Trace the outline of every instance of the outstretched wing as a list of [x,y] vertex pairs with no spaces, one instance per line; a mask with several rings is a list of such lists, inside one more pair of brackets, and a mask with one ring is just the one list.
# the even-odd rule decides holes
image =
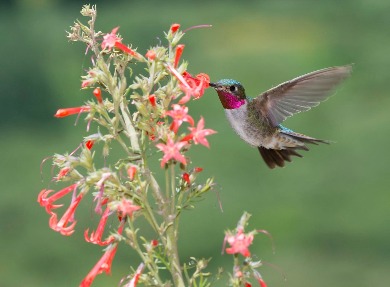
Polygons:
[[331,67],[309,73],[283,83],[263,93],[254,99],[253,102],[254,107],[262,114],[262,116],[268,119],[270,124],[277,126],[287,118],[296,113],[309,110],[309,109],[318,105],[322,101],[328,98],[332,89],[349,75],[352,69],[350,65],[345,66]]

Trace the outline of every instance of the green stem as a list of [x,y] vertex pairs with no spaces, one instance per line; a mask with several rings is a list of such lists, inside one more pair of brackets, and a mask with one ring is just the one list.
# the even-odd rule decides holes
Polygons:
[[138,253],[142,260],[150,271],[155,279],[157,280],[159,285],[157,286],[163,286],[162,280],[159,276],[159,269],[158,267],[153,260],[148,260],[148,259],[142,251],[137,239],[136,230],[133,224],[131,219],[130,218],[129,223],[132,235],[132,237],[133,249]]
[[181,268],[180,263],[177,246],[177,231],[174,227],[175,225],[171,222],[170,221],[170,225],[167,229],[167,250],[170,266],[170,271],[172,275],[174,283],[174,286],[179,287],[183,287],[185,286],[184,282]]
[[123,101],[121,101],[120,106],[122,112],[122,116],[124,120],[125,124],[126,131],[128,135],[130,138],[130,140],[133,151],[138,152],[140,152],[140,147],[139,145],[137,133],[131,120],[130,113],[130,112],[127,107],[128,106],[125,106]]

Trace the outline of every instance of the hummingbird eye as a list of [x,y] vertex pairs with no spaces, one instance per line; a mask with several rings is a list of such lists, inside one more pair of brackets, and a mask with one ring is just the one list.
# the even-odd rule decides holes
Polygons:
[[231,92],[235,92],[237,89],[238,88],[234,85],[231,85],[233,86],[229,86],[231,87],[229,88]]

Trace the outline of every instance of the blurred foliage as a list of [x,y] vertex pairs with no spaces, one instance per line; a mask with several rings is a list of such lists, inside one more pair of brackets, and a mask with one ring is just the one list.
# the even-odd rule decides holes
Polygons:
[[[390,135],[388,131],[390,99],[388,92],[390,58],[388,54],[390,43],[390,2],[385,0],[303,1],[222,1],[98,1],[98,29],[107,32],[118,25],[124,40],[145,53],[148,47],[163,40],[163,31],[176,21],[186,28],[198,24],[212,24],[214,28],[189,31],[184,40],[186,46],[183,57],[190,62],[190,73],[208,72],[212,80],[228,77],[240,80],[252,96],[281,82],[310,71],[329,66],[354,63],[353,75],[330,100],[311,111],[287,120],[286,126],[308,135],[333,140],[335,144],[312,147],[303,159],[296,159],[284,169],[268,170],[255,149],[249,147],[239,139],[229,127],[215,92],[210,90],[201,100],[191,102],[189,106],[194,118],[205,117],[208,126],[219,133],[210,138],[211,150],[195,149],[193,157],[206,173],[214,175],[218,184],[216,192],[194,210],[186,213],[182,221],[181,246],[183,261],[188,261],[189,256],[212,258],[210,272],[220,265],[230,269],[230,256],[220,256],[224,229],[233,228],[244,209],[253,214],[250,228],[267,229],[273,236],[277,248],[274,255],[268,237],[257,236],[252,251],[258,258],[279,267],[264,266],[262,272],[269,286],[385,286],[390,280],[390,224],[389,192],[390,180],[388,167]],[[88,67],[90,58],[84,54],[86,47],[66,42],[65,31],[79,15],[81,1],[18,0],[0,2],[0,23],[2,66],[0,73],[1,103],[0,107],[2,138],[0,143],[2,154],[0,179],[4,188],[0,203],[0,286],[77,286],[101,255],[100,248],[84,243],[83,228],[93,220],[91,206],[84,206],[84,214],[78,214],[78,231],[67,239],[49,229],[46,216],[36,202],[38,191],[49,186],[50,166],[44,166],[42,182],[39,167],[42,159],[54,153],[73,150],[86,134],[83,121],[74,126],[75,118],[56,119],[52,116],[59,107],[78,106],[91,97],[91,91],[80,91],[80,78]],[[111,276],[100,275],[93,286],[115,286],[131,265],[135,267],[139,259],[129,250],[128,254],[119,248]],[[219,197],[223,206],[223,213],[219,208]],[[222,281],[214,286],[225,286]]]

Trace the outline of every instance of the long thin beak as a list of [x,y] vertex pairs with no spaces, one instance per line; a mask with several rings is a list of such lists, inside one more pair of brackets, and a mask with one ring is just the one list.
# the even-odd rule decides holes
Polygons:
[[210,86],[214,88],[218,86],[217,85],[216,83],[211,83],[210,81],[209,86]]

